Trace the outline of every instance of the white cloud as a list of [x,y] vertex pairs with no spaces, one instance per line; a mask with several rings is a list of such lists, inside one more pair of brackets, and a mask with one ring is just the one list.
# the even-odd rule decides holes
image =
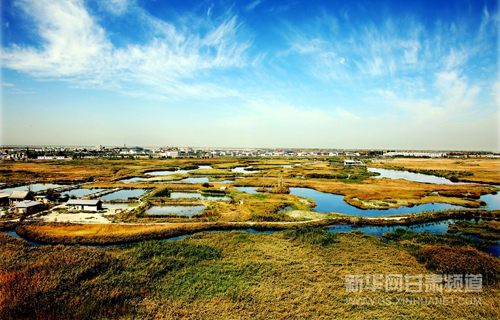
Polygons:
[[[151,26],[154,33],[149,41],[120,48],[115,47],[108,38],[105,31],[88,12],[82,0],[21,0],[16,3],[36,22],[37,31],[43,41],[39,47],[12,45],[2,50],[3,65],[7,68],[24,72],[37,77],[73,81],[81,86],[102,85],[129,91],[129,87],[139,84],[150,86],[157,95],[167,95],[173,98],[188,96],[203,98],[220,95],[226,96],[235,92],[217,86],[214,78],[205,84],[200,79],[204,71],[246,66],[246,51],[250,45],[250,41],[238,41],[238,32],[241,26],[237,22],[237,17],[229,15],[216,25],[207,20],[202,20],[193,25],[188,23],[178,26],[158,19],[135,6],[137,18]],[[126,1],[107,2],[122,8],[126,5]],[[198,76],[198,81],[194,84],[191,80]]]
[[[457,24],[453,22],[446,23],[438,21],[434,24],[421,22],[416,16],[406,16],[402,18],[387,18],[384,23],[375,23],[368,21],[364,23],[355,23],[343,18],[325,14],[301,25],[289,24],[285,37],[290,47],[280,52],[283,59],[295,58],[297,67],[317,78],[327,81],[360,80],[378,78],[390,75],[398,77],[413,73],[418,74],[439,70],[444,66],[448,71],[463,67],[472,59],[492,49],[490,32],[491,18],[485,6],[481,24],[473,25],[465,23]],[[339,61],[337,57],[348,57],[349,64]],[[478,30],[481,37],[474,36],[474,30]]]
[[246,6],[245,5],[245,10],[247,11],[251,11],[255,9],[255,7],[256,7],[263,1],[261,0],[256,0],[254,1]]
[[437,119],[441,121],[450,122],[462,121],[466,115],[470,113],[474,107],[478,105],[477,97],[481,89],[477,86],[469,84],[468,80],[465,76],[461,76],[457,70],[451,71],[443,71],[435,74],[435,79],[434,86],[436,93],[428,98],[415,98],[410,95],[405,95],[402,90],[401,93],[397,94],[390,90],[379,89],[374,91],[378,96],[382,98],[382,103],[394,107],[408,111],[415,119],[423,121],[433,121]]
[[129,0],[99,0],[99,4],[105,8],[108,11],[116,15],[120,15],[124,13],[128,8],[131,4]]
[[[42,50],[31,47],[22,47],[15,45],[3,50],[3,62],[5,67],[29,73],[36,76],[53,77],[63,77],[79,75],[90,69],[102,68],[101,59],[103,54],[109,54],[110,44],[105,38],[103,29],[96,24],[85,9],[80,1],[56,1],[46,0],[32,1],[22,0],[15,4],[20,7],[30,16],[34,19],[38,27],[38,32],[44,41]],[[97,62],[97,66],[93,65]]]
[[444,72],[436,74],[436,87],[440,90],[443,106],[449,110],[457,110],[471,107],[476,104],[475,98],[480,91],[479,86],[471,86],[467,85],[465,77],[460,77],[457,71],[453,71],[449,72]]

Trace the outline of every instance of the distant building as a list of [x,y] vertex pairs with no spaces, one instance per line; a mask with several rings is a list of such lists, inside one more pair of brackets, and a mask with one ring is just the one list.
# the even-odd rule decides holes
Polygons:
[[344,160],[344,166],[352,166],[363,165],[363,162],[362,162],[358,160]]
[[71,160],[71,158],[67,158],[64,156],[38,156],[37,159],[40,160]]
[[142,147],[135,147],[131,148],[123,148],[120,154],[150,154],[152,153],[151,150],[140,148]]
[[87,200],[75,199],[71,199],[66,203],[66,207],[67,206],[74,210],[89,211],[94,211],[96,212],[102,210],[102,201],[100,200]]
[[27,215],[36,213],[40,211],[43,207],[41,202],[35,201],[30,201],[32,200],[28,201],[25,201],[19,202],[15,204],[16,213],[23,214]]
[[421,152],[399,152],[391,151],[383,154],[383,156],[394,156],[413,157],[424,157],[437,158],[448,157],[447,153],[441,153]]
[[27,191],[13,191],[11,195],[9,197],[9,203],[11,206],[23,201],[32,200],[33,200],[33,195]]

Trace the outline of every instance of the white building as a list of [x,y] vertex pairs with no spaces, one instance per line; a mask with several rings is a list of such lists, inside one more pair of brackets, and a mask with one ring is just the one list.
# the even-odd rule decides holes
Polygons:
[[358,160],[344,160],[344,166],[351,166],[364,165],[364,163]]
[[102,201],[100,200],[88,200],[74,199],[70,199],[66,204],[67,207],[71,207],[69,208],[74,210],[89,211],[94,211],[96,212],[102,210]]

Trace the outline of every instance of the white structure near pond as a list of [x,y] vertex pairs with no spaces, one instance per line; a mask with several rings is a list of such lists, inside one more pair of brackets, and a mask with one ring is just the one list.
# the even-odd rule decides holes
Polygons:
[[363,162],[358,160],[344,160],[344,166],[350,166],[363,165]]
[[94,211],[96,212],[102,210],[102,201],[100,200],[88,200],[74,199],[70,199],[66,204],[66,206],[71,207],[69,208],[75,210],[90,211]]

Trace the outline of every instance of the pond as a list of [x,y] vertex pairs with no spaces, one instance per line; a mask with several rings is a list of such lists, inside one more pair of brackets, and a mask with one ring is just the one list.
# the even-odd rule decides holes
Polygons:
[[[340,232],[361,231],[367,234],[381,237],[385,233],[389,232],[393,232],[399,228],[416,232],[425,232],[433,234],[442,234],[447,233],[448,227],[451,224],[457,221],[464,221],[462,220],[450,219],[448,220],[414,225],[406,226],[364,226],[342,225],[338,225],[332,226],[326,230],[333,233]],[[500,241],[496,241],[498,242],[489,248],[484,251],[484,252],[495,256],[500,257]],[[477,240],[479,238],[473,237]],[[467,220],[470,221],[475,221],[473,220]]]
[[205,206],[201,205],[199,206],[154,206],[147,210],[146,211],[147,214],[156,215],[175,214],[180,215],[184,215],[190,217],[205,210]]
[[258,188],[256,187],[238,187],[240,186],[234,188],[238,190],[238,191],[245,192],[250,194],[259,193],[256,191],[254,191]]
[[221,196],[206,196],[202,194],[198,193],[177,192],[176,192],[172,192],[170,195],[170,198],[191,198],[209,200],[230,200],[230,198],[229,197]]
[[382,178],[399,179],[403,179],[409,181],[434,184],[470,184],[468,183],[458,182],[456,183],[452,182],[448,179],[431,175],[427,175],[418,173],[414,173],[406,171],[402,171],[389,169],[375,168],[367,168],[367,170],[371,172],[375,172],[381,174],[371,178]]
[[[54,184],[32,184],[31,186],[31,190],[32,192],[36,192],[52,188],[52,189],[61,187],[64,185]],[[19,186],[19,187],[0,189],[0,192],[6,192],[10,194],[14,191],[28,191],[28,186]]]
[[101,197],[101,200],[104,201],[119,200],[117,199],[123,200],[121,199],[125,200],[132,197],[140,197],[147,190],[141,189],[133,189],[129,190],[121,190]]
[[143,180],[143,178],[137,177],[133,177],[131,178],[119,180],[119,182],[130,183],[141,182],[139,181]]
[[173,183],[202,183],[209,182],[209,178],[205,177],[199,177],[195,178],[192,177],[188,178],[187,178]]
[[192,171],[203,169],[212,169],[212,167],[211,166],[203,165],[202,166],[198,166],[200,167],[196,169],[183,170],[169,171],[157,171],[144,173],[147,175],[163,175],[182,174],[186,174]]
[[69,195],[69,197],[74,196],[78,197],[79,198],[86,196],[90,194],[96,193],[104,190],[106,189],[75,189],[73,190],[62,192],[62,195]]
[[213,184],[214,183],[230,184],[235,182],[235,180],[214,181],[209,181],[209,178],[205,177],[199,177],[193,178],[195,177],[191,177],[182,180],[170,182],[171,183],[205,183],[205,182]]
[[[9,231],[2,231],[5,233],[15,238],[19,239],[23,239],[22,237],[18,235],[16,231],[11,230]],[[29,245],[31,246],[38,247],[43,245],[32,242],[28,241]]]
[[434,234],[439,234],[446,233],[449,225],[459,220],[451,219],[448,220],[414,225],[408,226],[364,226],[342,225],[336,225],[331,227],[326,230],[329,232],[340,232],[361,231],[367,234],[377,236],[381,236],[385,233],[390,232],[394,232],[397,228],[401,228],[412,231],[417,232],[426,232]]
[[213,181],[210,183],[218,183],[227,184],[234,183],[237,181],[235,180],[226,180],[222,181]]
[[[290,188],[290,194],[312,199],[316,202],[317,206],[311,209],[317,212],[323,213],[334,212],[351,215],[368,216],[399,215],[407,213],[416,213],[426,211],[452,209],[459,209],[464,208],[460,206],[442,203],[436,203],[417,205],[413,207],[404,207],[385,209],[371,209],[363,210],[350,205],[343,200],[344,196],[321,192],[313,189],[303,188]],[[489,205],[481,208],[492,210],[500,209],[500,193],[496,195],[486,195],[481,197],[482,200],[488,203]],[[256,193],[256,187],[235,187],[237,190],[249,193]]]
[[250,168],[252,166],[250,166],[245,168],[243,167],[238,167],[231,169],[231,172],[246,174],[248,174],[257,173],[261,171],[259,170],[254,171],[248,170],[246,170],[246,168]]

